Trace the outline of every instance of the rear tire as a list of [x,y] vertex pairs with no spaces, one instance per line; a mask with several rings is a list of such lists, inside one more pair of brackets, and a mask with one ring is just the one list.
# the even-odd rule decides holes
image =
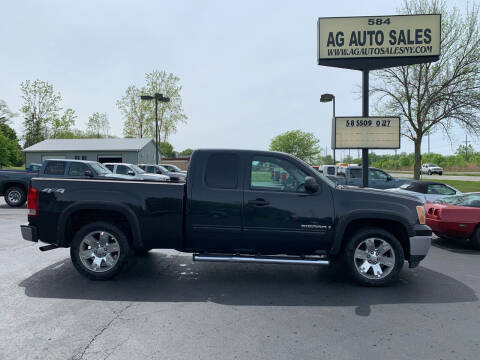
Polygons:
[[471,239],[471,246],[476,250],[480,250],[480,226],[477,226],[477,228],[473,235]]
[[399,241],[390,233],[380,228],[371,227],[362,229],[355,233],[347,242],[344,252],[344,263],[353,280],[364,286],[386,286],[396,281],[403,266],[404,262],[404,254],[403,249]]
[[25,204],[25,203],[27,199],[25,191],[23,188],[16,186],[12,186],[5,191],[4,196],[5,202],[11,207],[19,207]]
[[131,255],[131,248],[127,237],[124,232],[120,228],[113,224],[108,222],[95,222],[83,226],[74,236],[70,249],[70,254],[72,262],[79,273],[92,280],[107,280],[112,278],[118,274],[127,262]]

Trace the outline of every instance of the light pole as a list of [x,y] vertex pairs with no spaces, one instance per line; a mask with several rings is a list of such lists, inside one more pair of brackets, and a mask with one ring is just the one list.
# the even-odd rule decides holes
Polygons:
[[[335,119],[335,96],[332,94],[324,93],[326,94],[322,94],[320,98],[320,102],[324,103],[328,102],[333,101],[333,116]],[[335,150],[333,147],[333,160],[334,166],[336,163]]]
[[158,160],[158,153],[159,149],[158,144],[158,102],[168,102],[171,100],[167,97],[164,97],[163,94],[157,93],[155,93],[154,96],[146,95],[141,95],[141,99],[144,100],[150,101],[151,100],[155,100],[155,137],[156,155],[155,153],[156,164],[158,165],[159,161]]

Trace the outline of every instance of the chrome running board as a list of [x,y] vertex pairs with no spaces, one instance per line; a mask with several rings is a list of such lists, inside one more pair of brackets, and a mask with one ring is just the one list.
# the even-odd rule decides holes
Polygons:
[[230,255],[198,254],[193,254],[193,261],[210,262],[225,262],[248,263],[259,263],[282,264],[292,264],[315,265],[329,265],[330,261],[324,258],[308,257],[270,256],[252,256]]

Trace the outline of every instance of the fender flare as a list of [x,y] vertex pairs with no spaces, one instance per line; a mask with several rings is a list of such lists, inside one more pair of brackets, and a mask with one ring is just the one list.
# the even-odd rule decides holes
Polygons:
[[408,220],[395,212],[386,210],[378,211],[380,210],[353,210],[339,220],[336,227],[339,230],[335,232],[334,240],[330,252],[333,255],[337,255],[340,251],[343,243],[343,239],[346,229],[350,223],[356,220],[385,220],[394,221],[402,225],[409,237],[414,235],[412,227]]
[[124,205],[119,204],[106,201],[83,201],[81,202],[76,202],[68,206],[59,216],[57,232],[57,243],[62,246],[66,243],[65,239],[67,222],[73,213],[80,210],[106,210],[120,213],[125,216],[129,224],[133,237],[132,241],[134,246],[137,248],[141,248],[143,244],[140,227],[137,216],[135,214],[131,209]]

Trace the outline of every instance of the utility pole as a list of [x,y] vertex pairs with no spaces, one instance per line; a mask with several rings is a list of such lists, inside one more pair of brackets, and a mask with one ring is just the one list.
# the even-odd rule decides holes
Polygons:
[[466,133],[465,140],[465,159],[468,163],[468,144],[467,135]]
[[428,131],[428,153],[430,153],[430,131]]

